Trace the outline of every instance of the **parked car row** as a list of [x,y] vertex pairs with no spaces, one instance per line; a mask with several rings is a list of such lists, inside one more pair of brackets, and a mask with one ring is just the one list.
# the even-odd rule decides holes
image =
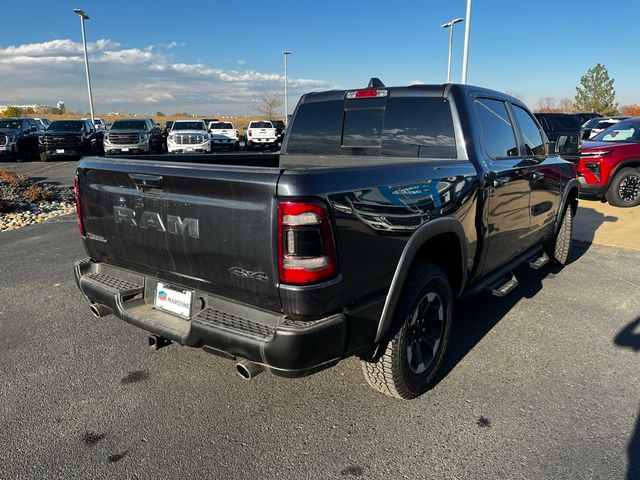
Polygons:
[[[90,154],[99,155],[179,153],[210,153],[216,148],[240,149],[241,135],[232,123],[216,119],[167,121],[164,130],[151,119],[128,119],[116,120],[109,126],[101,119],[59,120],[51,122],[47,119],[31,118],[0,118],[0,157],[13,157],[19,159],[40,158],[43,162],[55,157],[81,156]],[[285,126],[283,121],[251,121],[246,129],[245,138],[245,146],[247,150],[260,147],[276,150],[280,147],[284,136]]]

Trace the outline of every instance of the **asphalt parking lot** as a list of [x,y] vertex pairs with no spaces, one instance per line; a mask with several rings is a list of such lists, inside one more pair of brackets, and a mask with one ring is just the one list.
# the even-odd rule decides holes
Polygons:
[[[640,279],[640,245],[615,245],[621,228],[638,228],[628,218],[639,213],[584,202],[578,214],[572,261],[563,271],[518,269],[519,288],[505,299],[483,295],[458,305],[445,375],[435,389],[411,403],[380,396],[366,385],[357,361],[350,359],[330,370],[305,379],[287,380],[264,374],[247,383],[237,376],[231,362],[195,350],[173,346],[154,353],[146,348],[146,333],[114,318],[94,319],[75,285],[71,265],[84,256],[74,217],[62,217],[50,222],[0,234],[0,376],[0,478],[284,478],[495,478],[640,479]],[[75,162],[33,163],[16,164],[17,170],[71,185]]]

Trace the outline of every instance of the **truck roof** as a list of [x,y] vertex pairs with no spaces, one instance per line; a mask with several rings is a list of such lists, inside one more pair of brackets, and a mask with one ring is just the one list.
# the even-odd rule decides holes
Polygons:
[[313,92],[303,95],[300,101],[302,103],[308,103],[321,101],[340,100],[345,98],[346,93],[361,90],[386,90],[390,96],[401,97],[448,97],[451,91],[485,93],[489,95],[509,98],[517,103],[522,103],[519,99],[498,91],[473,85],[448,83],[446,84],[423,84],[407,86],[391,86],[367,87],[355,88],[344,90],[333,90],[318,92]]

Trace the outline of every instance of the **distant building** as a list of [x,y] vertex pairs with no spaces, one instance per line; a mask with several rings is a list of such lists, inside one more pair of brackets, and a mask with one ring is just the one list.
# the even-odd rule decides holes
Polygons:
[[17,108],[26,114],[46,114],[51,113],[55,109],[59,109],[63,114],[65,111],[65,105],[63,101],[58,101],[56,107],[46,105],[30,104],[22,104],[0,105],[0,114],[4,112],[9,107],[15,107]]
[[57,108],[62,112],[60,113],[65,113],[66,111],[65,103],[62,101],[58,101],[56,105],[56,109]]

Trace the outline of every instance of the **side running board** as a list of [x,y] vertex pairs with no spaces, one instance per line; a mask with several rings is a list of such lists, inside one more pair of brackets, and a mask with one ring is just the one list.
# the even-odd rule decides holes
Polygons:
[[490,285],[486,288],[491,292],[492,295],[499,297],[503,297],[515,289],[518,285],[518,281],[512,271],[506,276],[501,278],[493,284]]
[[541,254],[537,255],[534,256],[529,259],[528,263],[531,268],[537,270],[541,268],[546,265],[549,261],[549,257],[544,250]]

